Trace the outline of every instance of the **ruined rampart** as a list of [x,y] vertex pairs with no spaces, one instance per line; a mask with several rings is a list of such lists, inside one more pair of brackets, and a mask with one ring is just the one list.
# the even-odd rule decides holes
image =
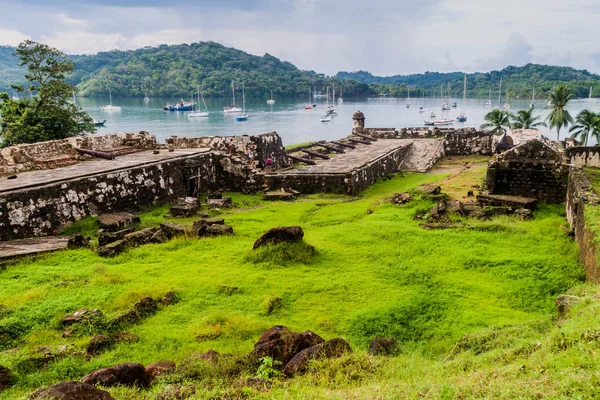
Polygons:
[[600,168],[600,146],[591,146],[587,147],[571,147],[566,149],[565,153],[568,160],[570,164],[580,167],[595,167]]
[[598,265],[598,246],[597,233],[591,230],[589,225],[590,217],[588,214],[595,208],[600,208],[600,201],[583,169],[575,167],[570,169],[565,205],[567,217],[571,229],[574,233],[579,249],[580,259],[585,268],[587,277],[589,281],[596,282],[600,282],[600,271]]

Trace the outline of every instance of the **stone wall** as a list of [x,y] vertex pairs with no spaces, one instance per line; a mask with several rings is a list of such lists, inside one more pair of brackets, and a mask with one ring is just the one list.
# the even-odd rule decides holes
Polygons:
[[511,195],[535,198],[542,202],[553,204],[565,202],[569,170],[560,153],[543,142],[538,140],[534,140],[525,143],[497,156],[490,161],[488,168],[486,180],[486,186],[489,194]]
[[569,161],[569,163],[580,167],[588,166],[589,167],[596,167],[600,168],[600,146],[591,146],[587,147],[571,147],[566,149],[566,156]]
[[[253,153],[255,162],[257,167],[264,168],[266,159],[270,156],[272,158],[274,167],[279,168],[289,166],[290,163],[286,156],[286,152],[280,137],[276,132],[262,134],[253,136],[246,135],[235,136],[187,137],[172,136],[166,139],[166,147],[179,148],[210,148],[226,154],[233,154],[239,157],[247,157],[249,153]],[[232,150],[230,153],[229,146],[230,142],[232,145]]]
[[449,130],[444,132],[444,153],[448,156],[463,156],[474,155],[491,156],[494,154],[496,146],[498,142],[496,136],[492,134],[484,132],[479,132],[472,128],[464,128],[466,129]]
[[99,135],[83,135],[60,140],[48,141],[31,144],[25,144],[10,146],[0,150],[0,176],[28,170],[36,170],[51,169],[73,164],[92,157],[77,152],[75,148],[81,148],[104,151],[110,151],[114,149],[120,149],[127,146],[133,148],[133,151],[152,149],[156,147],[156,138],[145,132],[132,133],[128,132],[115,134]]
[[586,208],[595,206],[598,207],[600,203],[600,199],[593,189],[584,171],[581,168],[571,167],[569,176],[565,207],[568,221],[578,243],[580,259],[585,268],[587,277],[589,281],[596,282],[600,282],[600,271],[598,265],[598,244],[597,235],[589,229],[586,223]]
[[115,211],[134,210],[153,204],[170,202],[179,197],[210,191],[220,186],[219,177],[212,152],[196,155],[176,158],[152,164],[96,175],[10,192],[0,194],[0,240],[8,240],[32,236],[43,236],[57,233],[62,225],[81,219],[86,216]]

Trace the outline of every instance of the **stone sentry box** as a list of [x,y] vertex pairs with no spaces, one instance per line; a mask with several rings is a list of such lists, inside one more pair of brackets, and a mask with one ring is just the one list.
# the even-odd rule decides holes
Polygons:
[[565,202],[569,170],[560,152],[539,140],[531,140],[493,158],[489,163],[486,180],[486,186],[489,194],[521,196],[535,198],[542,202],[552,204],[559,204]]

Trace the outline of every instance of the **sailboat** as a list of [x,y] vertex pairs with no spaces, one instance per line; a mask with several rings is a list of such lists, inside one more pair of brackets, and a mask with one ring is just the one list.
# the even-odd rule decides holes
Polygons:
[[271,89],[271,95],[270,99],[267,100],[267,104],[272,105],[276,102],[275,101],[273,98],[273,92]]
[[188,115],[189,118],[200,117],[209,117],[208,108],[204,99],[200,91],[200,85],[197,85],[198,99],[198,103],[200,103],[200,99],[202,99],[202,101],[205,107],[206,112],[198,111],[190,112]]
[[343,103],[344,99],[343,101],[343,84],[341,84],[340,87],[340,96],[337,100],[338,103]]
[[502,108],[506,111],[510,110],[511,106],[510,106],[508,98],[509,96],[508,89],[506,92],[506,101]]
[[245,106],[245,94],[244,85],[242,85],[242,108],[240,112],[240,115],[236,117],[236,121],[247,121],[249,116],[245,113],[244,114]]
[[309,87],[308,95],[309,93],[308,100],[308,101],[304,108],[304,109],[308,110],[312,110],[313,109],[313,105],[311,105],[311,91]]
[[446,111],[450,110],[450,107],[448,103],[444,101],[443,92],[443,86],[441,83],[441,92],[440,97],[443,102],[442,107],[442,111]]
[[113,106],[112,103],[112,99],[111,88],[109,88],[109,105],[105,105],[100,107],[100,110],[103,111],[121,111],[121,107],[119,106]]
[[426,111],[426,107],[424,105],[425,90],[423,88],[422,91],[422,99],[421,103],[424,104],[419,107],[419,112],[422,113]]
[[593,86],[590,86],[589,96],[589,100],[593,99],[592,98]]
[[463,111],[457,118],[457,122],[461,122],[463,123],[467,121],[467,117],[465,113],[464,108],[466,101],[466,81],[467,77],[465,73],[464,80],[463,100],[463,101],[462,105]]
[[330,106],[328,105],[327,115],[333,116],[337,115],[337,111],[335,107],[335,85],[333,85],[332,90],[332,95],[331,100],[332,98],[332,105]]
[[532,90],[532,101],[530,105],[530,108],[535,108],[535,103],[534,105],[535,99],[535,85]]
[[491,106],[492,102],[491,100],[491,96],[492,88],[490,87],[488,98],[486,101],[486,106]]
[[405,103],[406,108],[410,108],[411,103],[410,102],[410,89],[407,85],[407,92],[408,96],[407,98],[406,105]]
[[238,107],[235,106],[235,88],[233,80],[232,80],[231,84],[232,92],[232,105],[225,107],[224,108],[224,113],[226,114],[241,113],[242,109]]
[[[103,127],[106,122],[106,120],[94,119],[92,121],[92,125],[96,127]],[[73,103],[77,108],[77,104],[75,95],[75,91],[73,91]],[[79,121],[78,123],[79,125],[83,125],[86,123],[82,121]]]

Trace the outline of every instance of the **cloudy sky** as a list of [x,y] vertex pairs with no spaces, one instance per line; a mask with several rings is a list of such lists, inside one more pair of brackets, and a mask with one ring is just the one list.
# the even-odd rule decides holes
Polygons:
[[0,0],[0,44],[15,45],[26,38],[47,43],[69,53],[90,53],[114,49],[130,49],[161,44],[172,44],[211,40],[258,55],[268,53],[292,62],[299,67],[329,74],[344,71],[367,70],[377,75],[388,75],[436,71],[487,71],[530,62],[572,66],[600,73],[600,50],[597,45],[596,25],[600,14],[600,0],[574,0],[570,2],[551,0],[507,0],[492,2],[488,0],[236,0],[86,0],[30,0],[26,2]]

